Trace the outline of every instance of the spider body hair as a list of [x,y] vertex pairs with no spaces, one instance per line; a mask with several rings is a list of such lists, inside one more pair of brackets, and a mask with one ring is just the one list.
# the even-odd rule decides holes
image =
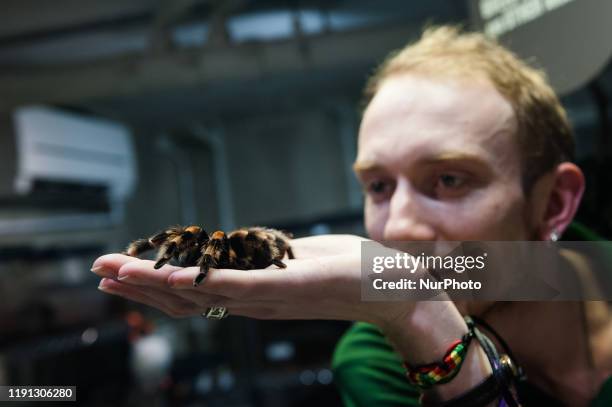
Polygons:
[[185,227],[177,226],[171,227],[148,238],[135,240],[127,247],[124,254],[136,257],[149,250],[157,250],[156,262],[153,268],[158,269],[173,259],[181,267],[199,266],[200,272],[194,280],[194,286],[199,285],[205,278],[211,268],[228,268],[244,270],[265,268],[273,264],[280,268],[286,267],[282,260],[286,254],[290,260],[294,258],[290,243],[291,235],[275,229],[260,227],[241,228],[228,234],[218,230],[209,236],[204,229],[195,225]]

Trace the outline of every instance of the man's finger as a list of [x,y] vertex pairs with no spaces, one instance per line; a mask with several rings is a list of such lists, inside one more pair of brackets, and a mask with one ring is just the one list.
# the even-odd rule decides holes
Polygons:
[[115,295],[156,308],[173,317],[181,317],[198,314],[199,310],[199,306],[182,298],[156,290],[144,287],[133,286],[109,279],[105,278],[100,282],[99,289],[104,292]]
[[292,291],[298,289],[305,276],[305,271],[314,267],[312,260],[294,260],[286,262],[289,268],[284,269],[272,268],[256,270],[211,269],[206,278],[199,286],[193,287],[193,281],[199,272],[198,268],[192,267],[178,270],[168,275],[168,283],[172,288],[191,290],[220,295],[234,299],[248,301],[284,299]]
[[[261,270],[210,269],[206,278],[201,284],[196,287],[193,286],[194,279],[199,273],[199,269],[195,267],[190,267],[172,273],[168,278],[168,283],[171,287],[181,290],[220,295],[234,299],[244,299],[254,300],[259,299],[256,292],[248,290],[262,290],[261,284],[263,280],[257,275]],[[267,270],[262,271],[266,273],[271,272]]]
[[226,306],[229,304],[233,304],[228,297],[213,294],[205,293],[200,291],[192,290],[172,290],[172,293],[179,297],[191,302],[197,304],[204,309],[208,307],[215,306]]
[[272,302],[245,302],[232,300],[226,297],[208,294],[192,290],[176,290],[176,294],[165,291],[157,288],[142,286],[135,286],[104,278],[100,283],[99,287],[101,291],[157,308],[171,316],[179,317],[188,315],[197,316],[204,312],[208,307],[217,306],[222,306],[234,309],[246,310],[266,308],[269,315],[274,315],[274,310],[279,304]]
[[181,267],[166,265],[159,269],[154,269],[155,262],[150,260],[142,260],[138,259],[137,261],[127,262],[121,266],[117,274],[117,279],[122,282],[135,285],[148,286],[164,288],[168,287],[167,277],[174,272],[181,269]]
[[91,271],[101,277],[116,278],[119,270],[122,266],[130,262],[138,261],[140,259],[133,257],[116,253],[104,255],[96,259],[92,265]]

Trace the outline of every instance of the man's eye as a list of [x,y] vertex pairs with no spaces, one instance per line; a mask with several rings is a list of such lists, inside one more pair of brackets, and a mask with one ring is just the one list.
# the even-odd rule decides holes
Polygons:
[[440,175],[439,180],[440,184],[446,188],[456,188],[461,186],[464,184],[465,180],[461,177],[455,175],[449,174],[444,174]]
[[381,180],[375,180],[365,184],[365,193],[372,197],[376,200],[384,199],[392,190],[392,185],[390,182]]
[[373,193],[378,194],[385,192],[386,184],[382,181],[373,181],[375,182],[371,182],[368,186],[368,190]]
[[438,176],[435,183],[433,194],[440,199],[449,198],[458,198],[467,192],[466,188],[469,184],[469,179],[465,176],[458,174],[452,174],[446,173]]

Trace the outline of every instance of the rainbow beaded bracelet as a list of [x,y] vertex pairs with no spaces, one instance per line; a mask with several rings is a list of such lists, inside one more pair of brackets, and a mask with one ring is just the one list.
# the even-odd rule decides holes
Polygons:
[[435,385],[447,383],[455,377],[459,372],[468,350],[469,345],[474,335],[473,330],[473,326],[468,325],[469,331],[460,339],[455,340],[449,347],[441,361],[435,362],[429,364],[413,366],[404,361],[403,365],[406,370],[406,375],[409,381],[416,386],[422,389],[427,389]]

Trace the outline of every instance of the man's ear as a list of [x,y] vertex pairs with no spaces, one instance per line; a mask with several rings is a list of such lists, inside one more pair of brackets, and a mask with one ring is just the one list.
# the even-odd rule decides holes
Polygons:
[[547,174],[545,182],[540,186],[543,190],[535,191],[535,187],[533,192],[540,192],[540,196],[543,201],[539,203],[539,219],[535,219],[538,230],[538,238],[542,240],[549,240],[553,232],[560,236],[572,220],[578,208],[583,195],[585,184],[585,179],[583,174],[579,167],[570,162],[563,162],[556,167],[550,174]]

